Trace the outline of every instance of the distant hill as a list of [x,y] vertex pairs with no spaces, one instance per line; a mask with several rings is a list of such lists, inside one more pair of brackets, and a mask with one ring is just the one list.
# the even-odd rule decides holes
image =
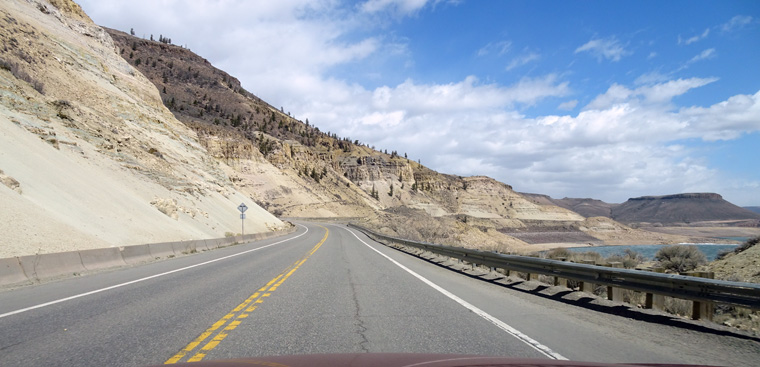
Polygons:
[[758,213],[760,214],[760,206],[750,206],[748,207],[743,207],[743,208],[753,212]]
[[545,205],[553,205],[565,208],[573,211],[587,218],[600,216],[611,217],[611,209],[621,204],[611,204],[600,200],[589,198],[571,198],[555,199],[543,194],[521,193],[522,195],[538,204]]
[[679,223],[692,224],[702,222],[740,222],[744,221],[755,222],[760,221],[760,214],[737,206],[723,199],[721,195],[713,193],[685,193],[680,194],[661,196],[647,196],[632,198],[622,204],[611,209],[612,218],[618,221],[626,223],[657,223],[668,224]]

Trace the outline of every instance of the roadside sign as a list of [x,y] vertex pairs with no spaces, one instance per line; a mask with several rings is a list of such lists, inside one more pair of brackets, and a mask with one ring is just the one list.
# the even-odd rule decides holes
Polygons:
[[241,227],[241,232],[243,235],[245,234],[244,229],[244,220],[246,217],[244,213],[249,208],[243,203],[242,203],[236,208],[240,211]]

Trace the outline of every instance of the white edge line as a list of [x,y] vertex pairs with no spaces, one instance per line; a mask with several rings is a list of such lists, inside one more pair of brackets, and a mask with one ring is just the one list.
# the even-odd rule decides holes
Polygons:
[[568,360],[567,358],[553,351],[548,347],[542,344],[509,325],[443,288],[401,264],[368,244],[356,235],[352,229],[346,229],[352,234],[361,242],[368,247],[412,275],[431,287],[493,324],[509,334],[524,342],[549,358],[557,360]]
[[193,265],[138,279],[95,290],[75,295],[52,301],[5,313],[0,315],[1,318],[56,304],[106,291],[159,277],[193,268],[212,263],[234,257],[266,248],[285,242],[296,239],[306,234],[310,230],[306,227],[299,224],[296,225],[306,228],[305,232],[297,236],[290,238],[257,248],[226,256],[201,263]]

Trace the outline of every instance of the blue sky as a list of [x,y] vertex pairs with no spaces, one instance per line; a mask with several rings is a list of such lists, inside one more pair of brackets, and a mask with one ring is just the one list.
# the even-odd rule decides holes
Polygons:
[[400,151],[441,172],[462,175],[488,175],[513,186],[516,191],[546,193],[554,197],[589,197],[620,203],[630,197],[688,192],[716,192],[737,205],[760,205],[760,68],[760,1],[484,1],[371,0],[350,2],[334,0],[255,1],[85,0],[79,2],[96,23],[147,37],[161,34],[207,58],[211,63],[239,78],[246,89],[325,130],[365,142],[379,149]]

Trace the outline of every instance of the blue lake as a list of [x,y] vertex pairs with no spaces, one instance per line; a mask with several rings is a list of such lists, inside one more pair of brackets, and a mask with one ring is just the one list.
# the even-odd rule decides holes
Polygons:
[[[597,252],[604,257],[608,257],[615,254],[623,254],[626,248],[639,253],[647,260],[651,260],[659,249],[668,245],[631,245],[629,246],[610,246],[584,247],[568,248],[568,250],[575,252],[581,252],[592,251]],[[736,248],[739,245],[725,244],[692,244],[702,251],[709,261],[715,260],[720,252],[725,251],[730,251]]]

